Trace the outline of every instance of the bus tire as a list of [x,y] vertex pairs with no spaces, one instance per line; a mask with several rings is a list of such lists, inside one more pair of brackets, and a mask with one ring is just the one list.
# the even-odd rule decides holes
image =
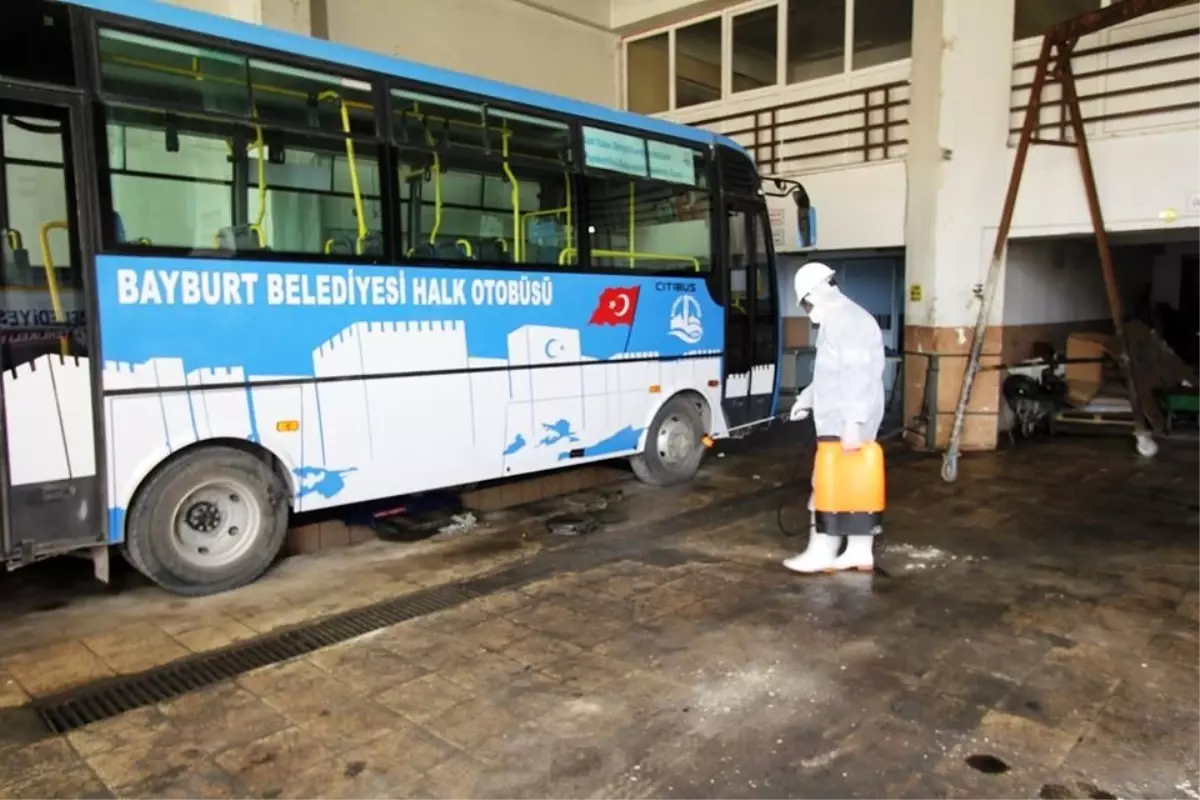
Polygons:
[[266,571],[278,554],[286,538],[288,526],[287,486],[265,458],[235,447],[214,445],[199,447],[183,453],[155,472],[138,492],[126,516],[125,556],[137,569],[161,587],[179,595],[200,596],[220,593],[251,583]]
[[685,483],[695,476],[703,459],[705,448],[703,443],[704,429],[702,413],[695,403],[677,395],[664,403],[647,429],[644,451],[630,459],[631,466],[637,478],[648,485],[664,487]]

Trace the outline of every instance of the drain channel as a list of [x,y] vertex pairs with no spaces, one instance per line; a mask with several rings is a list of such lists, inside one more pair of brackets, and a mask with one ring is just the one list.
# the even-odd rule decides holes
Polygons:
[[33,701],[31,705],[51,733],[62,734],[138,708],[170,700],[183,695],[239,676],[259,668],[291,659],[392,625],[454,607],[480,596],[465,585],[448,585],[425,590],[331,616],[303,626],[272,633],[219,650],[201,654],[136,674],[100,681]]
[[240,676],[254,670],[305,655],[390,626],[452,608],[472,600],[536,583],[560,573],[590,569],[623,559],[634,558],[680,563],[688,559],[680,554],[656,553],[650,543],[696,525],[720,525],[766,508],[781,489],[770,487],[705,506],[625,532],[619,539],[585,547],[565,547],[544,552],[526,562],[462,582],[422,590],[233,644],[225,648],[192,656],[139,673],[104,679],[33,700],[23,708],[33,711],[52,734],[61,734],[147,706],[157,704]]

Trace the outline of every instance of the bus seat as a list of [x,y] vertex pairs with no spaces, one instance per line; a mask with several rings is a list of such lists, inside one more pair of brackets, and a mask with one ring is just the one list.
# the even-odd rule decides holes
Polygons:
[[409,258],[422,259],[432,259],[437,257],[434,246],[428,243],[421,243],[412,248],[409,254]]
[[345,237],[338,237],[327,240],[324,252],[328,255],[351,255],[353,252],[353,247],[352,240]]
[[533,263],[545,265],[557,265],[559,262],[559,257],[561,250],[557,245],[537,245],[531,244],[526,247],[524,255],[526,263]]
[[458,261],[467,259],[467,253],[461,245],[452,240],[444,240],[437,243],[434,247],[434,257],[443,260],[451,260]]
[[384,242],[381,233],[377,232],[371,232],[363,239],[361,254],[368,256],[380,256],[384,255]]
[[508,253],[502,246],[501,240],[493,239],[483,239],[476,246],[476,253],[478,260],[494,263],[507,263],[511,260]]
[[263,250],[257,231],[250,226],[228,226],[220,230],[218,234],[218,249],[236,252]]

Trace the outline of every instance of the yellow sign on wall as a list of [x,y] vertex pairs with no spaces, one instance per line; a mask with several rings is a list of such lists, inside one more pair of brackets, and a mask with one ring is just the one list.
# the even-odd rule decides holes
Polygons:
[[909,298],[910,302],[920,302],[922,299],[922,286],[919,284],[911,284],[909,291]]

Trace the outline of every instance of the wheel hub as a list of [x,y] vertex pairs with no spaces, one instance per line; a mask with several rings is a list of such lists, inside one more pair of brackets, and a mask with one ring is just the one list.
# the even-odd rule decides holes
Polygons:
[[660,460],[667,466],[674,467],[682,464],[690,458],[695,446],[693,439],[691,427],[686,421],[676,416],[672,416],[665,420],[661,426],[657,438],[657,448]]
[[186,523],[194,530],[201,533],[211,534],[219,529],[222,519],[222,515],[218,506],[214,503],[207,501],[201,501],[193,504],[187,511],[185,517]]
[[259,504],[240,482],[229,480],[216,480],[197,487],[176,507],[174,529],[174,542],[177,552],[194,566],[211,568],[225,566],[239,559],[252,547],[260,532],[262,515]]

